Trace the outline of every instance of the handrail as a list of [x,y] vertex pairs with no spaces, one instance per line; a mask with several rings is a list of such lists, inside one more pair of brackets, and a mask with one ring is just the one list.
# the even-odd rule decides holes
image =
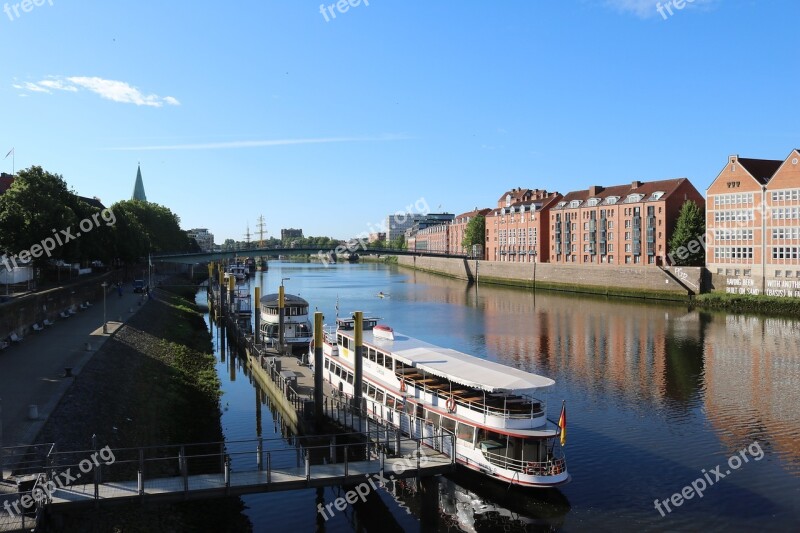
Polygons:
[[508,457],[488,451],[482,451],[483,454],[490,463],[496,466],[510,470],[527,474],[542,475],[555,475],[560,473],[566,471],[566,458],[561,448],[555,448],[546,461],[525,461]]

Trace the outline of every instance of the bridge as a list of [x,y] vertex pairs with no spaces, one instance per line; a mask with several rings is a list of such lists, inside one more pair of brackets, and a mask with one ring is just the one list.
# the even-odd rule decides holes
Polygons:
[[112,449],[108,448],[61,452],[52,444],[1,450],[6,456],[5,464],[16,463],[12,470],[17,476],[26,475],[29,484],[23,491],[0,493],[0,531],[18,531],[35,526],[45,513],[54,513],[78,507],[97,507],[138,501],[163,503],[340,485],[360,485],[366,492],[395,479],[430,476],[450,472],[456,467],[456,438],[451,432],[408,438],[401,429],[383,425],[367,417],[358,416],[345,400],[332,398],[324,404],[325,415],[342,427],[353,432],[308,437],[314,444],[306,445],[297,437],[127,448]]
[[188,264],[203,263],[229,258],[244,257],[258,257],[284,255],[303,255],[328,256],[333,252],[338,256],[348,253],[355,253],[363,255],[390,255],[423,256],[469,259],[467,255],[446,253],[429,250],[408,250],[388,248],[365,248],[352,245],[350,250],[337,251],[337,248],[312,246],[291,248],[284,247],[276,248],[254,248],[214,252],[181,252],[161,253],[152,255],[152,260],[158,262],[184,263]]

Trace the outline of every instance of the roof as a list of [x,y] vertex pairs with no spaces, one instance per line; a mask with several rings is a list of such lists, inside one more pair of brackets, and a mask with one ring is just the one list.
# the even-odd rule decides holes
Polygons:
[[2,173],[0,176],[0,194],[2,194],[8,190],[14,182],[15,178],[13,175]]
[[146,196],[144,189],[142,177],[140,167],[137,167],[137,174],[134,189],[132,196],[132,200],[138,200],[146,202],[147,201]]
[[778,169],[784,162],[783,160],[771,160],[759,159],[737,158],[737,160],[747,172],[751,174],[761,185],[768,183]]
[[[299,296],[288,294],[284,294],[284,302],[286,306],[309,306],[308,302]],[[262,304],[270,306],[278,306],[279,293],[272,293],[261,297],[260,302]]]
[[581,201],[580,208],[586,205],[582,203],[590,198],[597,198],[604,200],[610,197],[619,197],[622,204],[626,197],[631,194],[640,194],[644,195],[641,201],[647,201],[653,193],[662,192],[661,200],[665,199],[672,193],[678,189],[684,182],[688,181],[687,178],[676,178],[672,179],[646,182],[642,182],[634,189],[633,183],[629,184],[607,187],[597,192],[594,196],[590,195],[590,189],[569,192],[563,198],[559,199],[559,203],[566,202],[564,208],[569,208],[569,203],[575,200]]
[[92,207],[103,210],[105,207],[98,198],[91,198],[80,196],[78,196],[78,198]]
[[[519,391],[543,388],[551,386],[555,383],[552,379],[450,349],[439,347],[394,331],[394,340],[373,337],[373,331],[366,329],[363,333],[364,343],[389,352],[398,359],[426,372],[452,381],[462,385],[491,392]],[[341,334],[353,338],[355,332],[338,330]]]

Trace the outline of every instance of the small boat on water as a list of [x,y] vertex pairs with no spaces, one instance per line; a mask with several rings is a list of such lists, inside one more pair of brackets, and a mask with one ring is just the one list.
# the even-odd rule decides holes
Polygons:
[[[503,482],[526,487],[547,488],[567,483],[570,479],[557,423],[547,418],[547,392],[555,383],[552,379],[450,349],[439,347],[399,333],[387,326],[378,324],[378,318],[363,318],[362,379],[363,406],[369,416],[399,428],[407,435],[433,439],[443,434],[451,434],[456,441],[457,464]],[[354,396],[355,342],[354,319],[337,319],[336,328],[326,328],[323,346],[323,378],[346,396]]]
[[[284,342],[291,346],[307,346],[313,336],[313,332],[309,318],[309,305],[307,301],[298,296],[290,294],[284,294],[284,324],[283,328]],[[279,343],[280,333],[280,323],[279,296],[277,292],[263,296],[259,303],[261,324],[260,329],[263,337],[275,343]]]
[[238,281],[243,281],[249,277],[249,273],[248,269],[246,265],[238,264],[232,264],[228,266],[224,275],[224,279],[227,281],[228,278],[232,276]]

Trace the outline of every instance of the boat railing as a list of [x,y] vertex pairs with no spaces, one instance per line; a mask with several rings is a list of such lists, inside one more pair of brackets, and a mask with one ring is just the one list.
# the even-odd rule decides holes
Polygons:
[[506,405],[502,406],[494,406],[487,404],[484,398],[473,400],[466,400],[443,390],[428,387],[427,385],[401,375],[395,376],[402,381],[405,381],[406,388],[410,387],[414,387],[422,392],[431,394],[445,399],[452,398],[455,402],[457,406],[461,406],[471,411],[479,413],[486,416],[491,416],[508,419],[522,420],[535,419],[544,416],[546,410],[544,401],[530,396],[521,394],[516,396],[527,401],[530,405],[530,410],[521,410],[510,408]]
[[508,457],[503,455],[488,451],[481,452],[491,464],[497,467],[529,475],[546,476],[551,476],[560,474],[566,471],[566,460],[562,448],[554,448],[553,452],[548,454],[546,461],[538,461],[522,460]]

